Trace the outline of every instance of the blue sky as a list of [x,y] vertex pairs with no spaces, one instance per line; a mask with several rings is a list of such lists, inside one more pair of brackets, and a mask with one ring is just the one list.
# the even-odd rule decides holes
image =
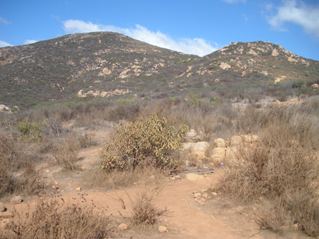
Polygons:
[[187,53],[205,55],[232,42],[261,40],[279,44],[291,51],[302,56],[319,60],[319,0],[185,0],[92,0],[88,1],[80,0],[0,0],[0,46],[28,44],[37,41],[57,37],[68,33],[98,31],[115,31],[152,44]]

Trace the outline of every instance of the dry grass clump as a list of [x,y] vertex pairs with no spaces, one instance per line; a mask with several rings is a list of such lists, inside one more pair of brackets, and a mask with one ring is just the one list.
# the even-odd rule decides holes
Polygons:
[[156,115],[142,118],[135,121],[122,124],[118,127],[108,143],[105,146],[102,153],[102,168],[107,171],[117,170],[134,169],[138,166],[145,165],[150,165],[156,168],[174,170],[178,167],[179,163],[172,155],[181,145],[182,140],[186,132],[185,127],[178,128],[168,122],[166,118],[163,118]]
[[78,159],[78,156],[77,158],[78,151],[80,148],[80,144],[76,137],[71,136],[67,136],[69,137],[64,138],[56,147],[54,154],[53,154],[58,164],[62,166],[64,169],[69,170],[73,170],[77,169],[76,161],[77,163]]
[[[32,164],[29,162],[25,162],[21,169],[17,164],[21,164],[23,155],[19,152],[17,150],[14,139],[8,134],[0,131],[0,197],[6,194],[17,192],[27,194],[37,194],[41,192],[44,188],[44,186],[40,179],[38,175],[33,168]],[[17,169],[22,170],[20,177],[12,176]]]
[[0,132],[0,197],[6,193],[14,191],[13,190],[14,180],[12,176],[10,174],[10,161],[16,157],[16,153],[14,147],[14,143],[12,139],[5,133],[4,132]]
[[35,141],[40,141],[42,137],[42,132],[41,127],[38,123],[34,122],[29,122],[31,121],[23,120],[25,121],[21,121],[17,124],[17,128],[21,135],[22,139],[26,140]]
[[[315,236],[319,235],[318,224],[319,226],[319,159],[312,147],[306,145],[307,139],[310,139],[308,126],[304,127],[301,123],[291,122],[287,124],[285,121],[276,120],[273,124],[268,126],[262,130],[261,141],[250,147],[240,149],[238,155],[238,161],[227,170],[225,177],[221,183],[220,190],[229,195],[246,202],[251,201],[269,200],[276,204],[275,202],[280,202],[279,206],[281,210],[284,210],[291,220],[298,224],[303,231],[309,235]],[[267,215],[260,221],[263,228],[276,228],[273,224],[281,224]],[[274,218],[281,218],[277,213]],[[280,210],[275,210],[274,213],[280,212]]]
[[133,201],[132,209],[132,213],[131,220],[134,225],[153,225],[157,223],[160,217],[164,215],[167,211],[166,209],[161,210],[155,207],[153,203],[153,195],[149,193],[143,192]]
[[102,239],[109,238],[112,234],[112,230],[110,219],[103,214],[103,211],[96,212],[93,205],[87,206],[88,205],[82,207],[76,204],[65,206],[63,200],[54,199],[52,200],[42,200],[38,202],[35,208],[32,212],[28,212],[24,214],[14,213],[15,219],[7,225],[4,231],[0,233],[0,238],[7,239],[42,239],[46,238],[87,239]]

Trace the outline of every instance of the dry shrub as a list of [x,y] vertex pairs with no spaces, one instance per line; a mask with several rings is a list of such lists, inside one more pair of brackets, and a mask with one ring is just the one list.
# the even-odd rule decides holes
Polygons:
[[[34,169],[26,154],[23,154],[17,150],[16,142],[8,133],[0,132],[0,197],[6,194],[17,192],[27,194],[37,194],[41,192],[44,188],[44,186],[40,179],[39,175],[37,173]],[[21,175],[17,176],[13,176],[17,170],[22,170]]]
[[4,132],[0,132],[0,197],[7,193],[10,193],[14,191],[14,186],[15,182],[13,177],[11,175],[11,161],[15,160],[17,156],[15,148],[13,139],[7,134]]
[[[238,155],[238,162],[230,166],[226,173],[225,177],[221,183],[220,190],[227,194],[246,202],[259,200],[263,198],[274,202],[279,201],[281,202],[280,206],[291,216],[292,220],[298,223],[305,232],[310,235],[319,235],[319,231],[314,229],[315,225],[319,225],[319,218],[318,214],[319,208],[318,202],[319,198],[318,192],[319,186],[319,161],[318,157],[311,147],[306,145],[306,140],[309,132],[303,127],[299,127],[292,129],[291,126],[277,120],[274,124],[265,128],[261,137],[261,142],[247,148],[240,148]],[[300,200],[305,198],[308,200]]]
[[177,128],[168,122],[166,118],[162,118],[156,115],[152,115],[152,116],[139,119],[135,121],[122,124],[118,127],[108,143],[105,146],[102,153],[102,168],[107,171],[117,170],[134,169],[138,166],[145,165],[151,165],[157,168],[174,170],[178,167],[179,162],[171,156],[181,145],[182,140],[186,132],[185,127]]
[[17,128],[21,135],[22,139],[30,141],[34,141],[38,142],[41,140],[42,136],[42,132],[41,127],[38,123],[34,122],[26,121],[28,120],[22,120],[24,121],[20,121],[17,125]]
[[24,214],[20,214],[15,210],[15,219],[7,225],[4,231],[0,233],[0,238],[7,239],[42,239],[46,238],[87,239],[102,239],[109,238],[112,233],[112,229],[110,226],[110,219],[103,215],[103,211],[98,212],[94,210],[94,205],[84,206],[82,207],[76,204],[65,206],[63,200],[54,199],[52,200],[42,200],[38,202],[35,208],[32,212],[28,212]]
[[77,154],[80,147],[79,142],[74,136],[69,136],[64,139],[56,146],[56,150],[55,151],[54,156],[58,164],[62,166],[64,169],[69,170],[73,170],[77,169],[77,167],[76,163],[78,160]]
[[88,148],[88,147],[96,145],[96,141],[95,143],[91,135],[86,133],[84,135],[80,135],[78,138],[79,144],[81,148]]
[[155,207],[153,203],[153,194],[145,192],[142,192],[133,202],[132,209],[132,213],[131,220],[133,224],[138,225],[153,225],[157,223],[160,217],[164,215],[167,211],[166,209],[161,210]]
[[275,200],[274,202],[264,201],[258,211],[256,215],[256,219],[255,220],[256,222],[262,230],[269,230],[275,232],[281,232],[286,225],[289,224],[291,225],[292,223],[286,210],[283,206],[282,202],[279,200]]

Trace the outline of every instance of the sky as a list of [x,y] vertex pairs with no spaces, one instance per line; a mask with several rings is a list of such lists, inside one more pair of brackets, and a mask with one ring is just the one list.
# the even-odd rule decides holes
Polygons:
[[276,43],[297,54],[312,59],[319,60],[319,0],[92,0],[88,1],[80,0],[0,0],[0,47],[28,44],[72,33],[100,31],[109,31],[118,32],[151,44],[189,54],[204,56],[233,42],[264,41]]

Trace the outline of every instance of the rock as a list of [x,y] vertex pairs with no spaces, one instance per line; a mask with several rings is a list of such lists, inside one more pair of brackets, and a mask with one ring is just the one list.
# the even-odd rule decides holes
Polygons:
[[121,223],[118,227],[119,230],[123,231],[128,229],[128,225],[124,223]]
[[226,145],[226,144],[225,140],[221,138],[218,138],[214,140],[214,143],[215,147],[225,147]]
[[77,191],[81,191],[81,187],[77,187],[76,190]]
[[193,194],[194,198],[200,198],[202,196],[200,192],[194,192]]
[[248,54],[255,56],[259,56],[258,55],[253,49],[249,49]]
[[202,196],[204,199],[208,199],[209,197],[208,193],[206,192],[202,194]]
[[197,133],[194,129],[190,129],[186,134],[186,135],[185,137],[187,141],[193,141],[197,139],[198,138],[198,134]]
[[11,109],[7,106],[3,104],[0,104],[0,112],[11,112]]
[[212,192],[210,193],[214,196],[215,196],[219,195],[215,192]]
[[199,175],[194,173],[189,173],[185,175],[186,179],[190,181],[197,181],[204,178],[203,175]]
[[275,57],[279,55],[279,53],[277,49],[273,49],[271,55]]
[[3,212],[7,211],[7,209],[4,204],[0,202],[0,213]]
[[228,63],[222,62],[221,62],[219,66],[221,69],[226,70],[231,68],[231,67]]
[[24,201],[23,197],[18,195],[19,196],[15,196],[11,198],[11,202],[15,204],[19,204],[23,202]]
[[314,89],[319,89],[319,84],[315,83],[310,86]]
[[161,233],[168,232],[168,230],[166,226],[161,225],[158,227],[158,231]]

